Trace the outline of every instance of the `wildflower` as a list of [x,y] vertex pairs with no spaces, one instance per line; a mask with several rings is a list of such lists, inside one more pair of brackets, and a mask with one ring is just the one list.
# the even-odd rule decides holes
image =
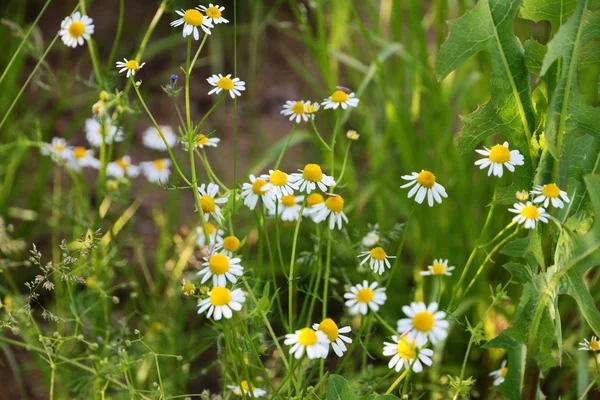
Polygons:
[[11,313],[13,310],[13,304],[14,302],[12,297],[7,295],[8,296],[5,296],[2,302],[2,305],[5,309],[7,313]]
[[240,240],[235,236],[231,235],[223,238],[221,242],[215,246],[215,251],[221,251],[225,256],[232,257],[234,252],[240,249]]
[[347,92],[338,88],[331,96],[326,99],[321,103],[324,107],[324,109],[337,109],[340,105],[343,109],[347,109],[349,106],[353,107],[357,107],[359,100],[353,92],[348,94]]
[[348,300],[344,304],[351,309],[349,311],[351,315],[359,314],[366,315],[369,309],[374,311],[378,311],[380,306],[384,304],[387,298],[385,293],[386,289],[384,288],[377,288],[378,284],[376,281],[370,284],[365,279],[362,284],[358,284],[350,288],[350,292],[344,293],[344,298]]
[[104,101],[100,100],[92,105],[92,113],[95,115],[100,117],[105,115],[106,113],[106,111]]
[[68,161],[69,168],[76,172],[80,172],[83,167],[91,167],[95,169],[100,169],[100,161],[93,157],[94,151],[81,146],[78,146],[74,148]]
[[295,182],[293,182],[289,179],[289,175],[279,170],[270,170],[268,175],[261,175],[259,179],[265,180],[269,180],[267,184],[263,186],[263,190],[272,192],[273,195],[279,198],[283,195],[292,195],[294,190],[299,189]]
[[355,141],[359,139],[360,135],[354,130],[348,130],[346,134],[347,139],[350,140]]
[[236,396],[242,396],[242,392],[246,394],[252,393],[252,397],[263,397],[268,393],[262,389],[255,388],[254,385],[245,380],[240,383],[240,386],[231,385],[227,385],[227,388],[233,391]]
[[390,258],[397,258],[394,256],[388,256],[385,251],[382,247],[375,247],[369,251],[365,251],[359,254],[359,258],[364,258],[360,264],[361,266],[368,261],[370,268],[380,275],[382,275],[386,268],[384,267],[391,268],[391,263],[387,260]]
[[164,183],[169,180],[170,172],[170,167],[172,163],[170,159],[157,159],[153,161],[143,162],[140,163],[140,167],[149,182],[154,183]]
[[[212,223],[206,221],[206,227],[210,241],[211,245],[217,246],[222,245],[223,240],[224,240],[223,236],[225,232],[221,229],[217,229]],[[201,248],[205,246],[206,240],[206,235],[204,234],[203,227],[201,226],[197,228],[197,245]]]
[[202,148],[207,147],[217,147],[221,139],[216,137],[209,137],[203,134],[199,134],[195,139],[193,145],[194,143],[194,147]]
[[195,285],[191,282],[186,282],[186,280],[184,278],[182,285],[182,293],[186,296],[191,296],[195,294],[196,290],[196,289]]
[[497,370],[490,373],[489,376],[493,377],[495,378],[493,384],[494,386],[498,386],[504,382],[506,377],[508,373],[507,362],[508,361],[504,360],[501,365],[501,368]]
[[264,179],[256,178],[252,173],[249,177],[250,183],[245,182],[242,186],[242,190],[241,195],[244,199],[244,203],[250,210],[254,210],[259,199],[259,198],[263,198],[263,203],[269,208],[274,207],[274,200],[273,195],[268,188],[264,189],[268,182]]
[[312,329],[307,327],[299,330],[292,334],[286,334],[286,338],[284,342],[287,345],[292,345],[289,351],[290,354],[294,354],[295,359],[300,359],[306,350],[309,359],[324,358],[328,352],[329,339],[326,334],[319,330]]
[[564,202],[569,203],[569,199],[567,194],[564,190],[563,192],[556,184],[552,183],[551,184],[539,185],[535,186],[531,192],[532,195],[539,195],[533,199],[533,203],[542,203],[546,209],[551,201],[553,207],[560,208],[564,208]]
[[108,164],[106,171],[107,175],[112,176],[118,178],[122,178],[125,176],[133,178],[138,176],[140,172],[140,167],[131,164],[131,159],[127,155],[120,158],[115,161]]
[[227,280],[234,284],[237,282],[236,276],[241,276],[243,273],[243,267],[239,264],[242,260],[239,258],[232,258],[220,253],[215,253],[207,258],[203,266],[208,267],[196,273],[198,276],[202,276],[201,285],[207,281],[212,277],[214,286],[226,286]]
[[93,24],[93,20],[86,15],[82,16],[80,12],[76,12],[71,16],[69,16],[64,19],[61,24],[61,28],[59,34],[64,44],[75,49],[78,45],[83,45],[84,40],[89,40],[94,31],[95,26]]
[[586,337],[585,339],[584,337],[584,341],[579,343],[580,348],[579,349],[579,350],[584,351],[592,351],[599,352],[600,350],[600,344],[597,337],[596,336],[592,336],[591,340],[589,342]]
[[361,242],[363,246],[368,248],[374,246],[380,241],[380,237],[377,231],[373,229],[373,231],[368,232],[363,238]]
[[538,220],[548,224],[548,219],[550,216],[545,210],[544,208],[540,208],[534,205],[530,201],[525,204],[521,203],[515,203],[508,211],[519,214],[513,218],[512,222],[517,222],[520,224],[524,224],[525,229],[533,229],[536,227]]
[[90,144],[95,147],[101,147],[104,139],[104,144],[110,144],[114,142],[119,142],[123,141],[123,130],[111,124],[110,119],[104,118],[102,122],[98,122],[95,118],[90,118],[86,120],[85,125],[86,138]]
[[198,305],[199,308],[198,315],[208,310],[207,318],[210,318],[214,313],[214,319],[218,321],[224,316],[227,320],[232,317],[232,310],[236,311],[240,311],[245,298],[243,291],[240,289],[236,289],[231,291],[224,287],[220,286],[217,286],[212,288],[208,294],[209,297],[199,302]]
[[110,94],[107,92],[103,90],[102,90],[99,95],[99,101],[103,101],[102,102],[106,101],[110,98]]
[[292,195],[285,195],[281,196],[278,200],[278,205],[277,210],[275,207],[269,208],[269,215],[273,216],[277,212],[280,216],[283,221],[295,221],[299,219],[301,207],[300,203],[304,200],[304,196],[296,196]]
[[392,337],[393,343],[384,342],[383,356],[393,356],[387,365],[390,369],[394,368],[398,372],[403,368],[411,368],[416,374],[423,370],[423,364],[430,366],[433,364],[431,358],[434,352],[430,349],[419,349],[416,345],[415,339],[408,338],[404,336],[399,337],[394,335]]
[[221,74],[217,75],[213,75],[207,79],[208,83],[215,87],[209,91],[208,94],[211,95],[215,93],[218,94],[223,90],[228,91],[232,99],[233,98],[241,96],[241,92],[246,90],[245,86],[245,82],[236,77],[236,78],[231,79],[231,74],[224,76]]
[[306,199],[306,207],[303,214],[309,217],[314,221],[316,215],[313,211],[313,207],[319,204],[321,204],[325,202],[325,200],[322,194],[318,193],[311,193]]
[[177,137],[171,127],[166,125],[160,125],[160,130],[164,137],[164,141],[159,131],[156,127],[150,127],[144,131],[142,141],[144,145],[148,148],[161,151],[166,151],[167,147],[172,148],[177,142]]
[[118,181],[112,179],[108,179],[106,182],[105,187],[107,191],[107,192],[112,193],[116,192],[119,186]]
[[214,24],[226,23],[230,22],[228,20],[222,17],[222,11],[226,8],[222,6],[214,5],[211,2],[208,7],[201,5],[198,8],[205,13],[206,19],[210,21],[210,22]]
[[431,208],[434,204],[434,200],[441,204],[442,200],[441,197],[447,198],[448,196],[444,187],[436,182],[436,176],[429,171],[422,169],[420,173],[414,172],[410,175],[402,176],[402,179],[410,181],[410,182],[401,186],[401,188],[405,188],[413,186],[408,195],[409,199],[415,196],[415,201],[420,204],[421,204],[427,195],[428,200],[428,204]]
[[434,259],[433,264],[428,266],[428,270],[419,273],[423,276],[427,276],[431,275],[438,276],[444,275],[449,276],[453,275],[449,272],[454,270],[455,268],[454,266],[448,267],[448,260]]
[[501,145],[495,145],[490,149],[484,146],[484,150],[477,149],[476,152],[487,157],[476,161],[474,164],[480,166],[480,169],[484,169],[489,166],[488,175],[489,176],[493,174],[498,177],[502,177],[503,173],[503,166],[507,168],[510,172],[514,172],[515,166],[519,166],[524,164],[524,158],[518,150],[509,151],[509,142],[505,142]]
[[40,149],[40,153],[43,155],[50,155],[52,160],[58,163],[61,159],[67,161],[72,155],[72,149],[69,145],[68,147],[65,139],[57,137],[53,137],[50,143],[43,143]]
[[337,325],[332,319],[328,318],[323,320],[320,324],[313,324],[312,328],[317,331],[321,331],[327,336],[328,340],[326,344],[324,358],[327,357],[329,349],[329,343],[337,356],[342,357],[344,352],[347,350],[345,343],[351,344],[353,340],[348,337],[339,333],[347,333],[351,332],[351,328],[348,326],[340,328]]
[[199,33],[198,26],[209,36],[211,33],[210,29],[214,27],[211,22],[210,18],[206,17],[200,12],[200,8],[196,7],[195,9],[179,10],[174,10],[178,15],[183,17],[169,23],[173,27],[177,27],[183,25],[183,36],[184,38],[192,34],[195,40],[199,40]]
[[207,221],[211,215],[219,222],[223,220],[223,216],[219,204],[225,204],[227,201],[227,197],[221,198],[216,198],[219,188],[219,186],[213,183],[209,183],[208,185],[204,184],[199,186],[198,190],[201,196],[200,201],[203,212]]
[[297,170],[301,173],[294,173],[289,175],[290,182],[295,182],[301,192],[305,191],[309,194],[318,186],[321,191],[326,192],[330,186],[335,186],[336,183],[333,177],[323,174],[321,167],[316,164],[307,164],[303,170]]
[[325,220],[329,217],[329,227],[333,230],[337,224],[338,229],[342,229],[342,220],[348,224],[348,219],[343,211],[344,203],[344,199],[339,195],[333,195],[327,198],[325,202],[314,205],[311,209],[311,212],[315,214],[313,218],[314,222],[319,223]]
[[526,191],[520,191],[516,192],[516,198],[521,202],[527,201],[529,198],[529,193]]
[[121,73],[127,71],[126,75],[128,79],[131,76],[135,76],[135,72],[142,68],[145,64],[145,62],[139,64],[136,60],[132,59],[133,60],[128,60],[124,57],[124,62],[120,61],[116,62],[116,66],[117,68],[121,68],[118,73]]
[[[289,116],[289,120],[291,121],[295,120],[296,123],[300,123],[302,121],[307,122],[311,119],[314,119],[315,113],[318,108],[318,103],[314,103],[314,105],[309,101],[293,101],[289,100],[283,105],[283,109],[280,113],[285,116]],[[312,112],[308,112],[310,107],[311,109]]]
[[397,328],[398,332],[403,333],[409,331],[408,336],[415,339],[418,347],[425,345],[428,338],[434,346],[438,341],[444,340],[447,336],[447,330],[449,326],[449,322],[445,320],[446,313],[442,311],[438,311],[438,304],[434,302],[427,306],[421,302],[418,303],[414,302],[409,306],[402,306],[403,313],[409,318],[400,319],[397,323]]
[[177,82],[178,78],[178,75],[174,74],[171,74],[170,79],[170,84],[173,85]]

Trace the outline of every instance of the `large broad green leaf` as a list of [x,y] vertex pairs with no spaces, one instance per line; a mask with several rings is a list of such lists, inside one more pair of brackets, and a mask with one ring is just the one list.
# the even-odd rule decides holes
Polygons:
[[535,22],[539,22],[545,20],[550,22],[552,31],[553,33],[557,31],[562,24],[573,14],[577,4],[577,0],[524,0],[520,13],[522,18],[529,19]]
[[457,139],[457,145],[462,153],[470,152],[483,140],[493,134],[503,134],[510,143],[510,147],[518,149],[525,157],[525,166],[516,168],[513,186],[499,191],[498,202],[505,203],[513,201],[515,191],[530,187],[533,173],[532,159],[530,154],[529,145],[534,124],[529,75],[524,62],[524,51],[520,42],[513,33],[513,23],[520,4],[519,0],[480,0],[475,7],[458,19],[449,22],[450,35],[440,50],[436,63],[436,74],[440,81],[477,52],[482,51],[487,53],[491,59],[492,85],[490,100],[472,113],[462,117],[463,127]]
[[382,395],[372,394],[365,397],[356,396],[349,387],[346,379],[339,375],[331,375],[328,379],[327,400],[398,400],[398,397],[391,395]]
[[508,399],[513,400],[517,400],[521,398],[521,389],[523,385],[523,372],[524,368],[523,359],[523,345],[506,334],[503,333],[482,346],[484,348],[504,348],[507,352],[507,365],[508,371],[504,382],[498,386],[498,391],[501,393]]

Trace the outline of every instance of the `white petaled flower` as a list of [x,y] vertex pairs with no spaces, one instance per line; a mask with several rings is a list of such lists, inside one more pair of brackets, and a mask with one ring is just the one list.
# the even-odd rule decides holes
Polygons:
[[402,179],[410,181],[410,182],[401,186],[401,188],[407,188],[413,186],[408,195],[409,200],[414,196],[417,203],[421,204],[427,196],[429,206],[432,207],[434,204],[434,198],[437,203],[442,203],[442,197],[447,198],[448,196],[444,187],[436,182],[436,176],[431,172],[423,169],[420,173],[414,172],[410,175],[402,176]]
[[250,210],[254,210],[259,199],[262,198],[263,202],[267,207],[269,209],[274,208],[275,202],[274,195],[265,187],[268,183],[266,179],[256,178],[252,173],[249,177],[251,183],[243,182],[241,195],[244,199],[244,203]]
[[245,295],[241,289],[230,290],[221,286],[217,286],[212,288],[208,294],[208,298],[201,301],[198,304],[199,309],[197,314],[201,314],[208,309],[207,318],[213,317],[217,321],[224,317],[229,320],[232,316],[232,311],[240,311],[245,300]]
[[449,326],[449,322],[445,320],[446,313],[442,311],[438,311],[438,304],[434,302],[427,306],[421,302],[418,303],[414,302],[409,306],[403,306],[402,310],[408,318],[400,319],[397,323],[397,331],[401,333],[409,332],[407,336],[415,339],[418,347],[424,346],[429,339],[433,345],[447,337],[447,330]]
[[207,257],[207,261],[203,264],[206,268],[198,272],[197,275],[202,277],[201,283],[203,284],[212,277],[213,281],[213,286],[226,286],[228,280],[234,285],[237,281],[236,276],[243,276],[243,268],[240,264],[241,260],[240,258],[232,258],[220,253],[216,253]]
[[347,139],[353,141],[355,141],[359,139],[360,135],[354,130],[348,130],[346,134]]
[[170,25],[173,27],[177,27],[183,25],[183,38],[193,34],[194,40],[199,40],[199,33],[198,26],[209,36],[211,33],[210,29],[214,27],[211,22],[211,19],[203,15],[200,11],[200,6],[193,9],[182,10],[174,10],[181,18],[171,22]]
[[223,90],[228,91],[232,99],[233,98],[241,96],[241,92],[246,90],[245,86],[245,82],[240,80],[238,77],[232,79],[230,74],[224,76],[221,74],[213,75],[207,79],[210,85],[215,87],[208,92],[209,95],[218,94]]
[[345,351],[347,351],[346,343],[351,344],[353,340],[347,336],[341,334],[351,332],[351,328],[348,326],[340,328],[337,325],[332,319],[328,318],[323,320],[320,324],[313,324],[312,328],[317,331],[321,331],[326,335],[328,340],[327,343],[322,343],[327,346],[325,348],[325,353],[323,358],[327,357],[329,350],[328,344],[330,343],[333,350],[338,357],[342,357]]
[[100,169],[100,161],[93,157],[94,151],[90,149],[86,149],[85,147],[77,146],[72,151],[68,160],[68,164],[69,168],[76,172],[82,171],[80,170],[85,167],[90,167],[96,169]]
[[304,199],[304,196],[284,195],[277,199],[277,208],[273,206],[269,208],[269,215],[273,216],[278,213],[283,221],[297,221],[300,215],[300,212],[302,208],[301,204]]
[[424,348],[419,348],[416,344],[415,339],[404,336],[399,337],[395,335],[392,337],[393,343],[388,342],[384,342],[383,356],[392,356],[392,357],[388,364],[389,369],[394,369],[398,372],[404,368],[410,368],[416,373],[420,373],[423,369],[423,364],[430,366],[432,365],[433,350]]
[[508,211],[519,214],[513,218],[512,222],[518,222],[519,224],[523,224],[526,229],[532,229],[536,228],[538,220],[547,223],[550,216],[545,210],[546,209],[538,207],[529,202],[525,204],[521,203],[514,203],[513,208],[509,208]]
[[118,178],[122,178],[126,176],[132,178],[137,177],[140,173],[140,167],[131,164],[131,158],[127,155],[120,158],[115,161],[108,164],[106,170],[107,175],[112,176]]
[[252,397],[256,398],[265,396],[267,392],[264,390],[259,388],[255,388],[253,384],[249,383],[245,380],[242,380],[239,386],[231,385],[226,386],[236,395],[240,396],[252,394]]
[[67,143],[65,139],[57,137],[53,137],[50,143],[43,143],[40,149],[40,153],[43,155],[50,155],[52,160],[58,164],[61,159],[66,161],[72,158],[72,154],[73,150]]
[[363,246],[368,248],[374,246],[380,241],[380,237],[377,231],[373,229],[373,231],[368,232],[363,238],[361,242]]
[[386,267],[390,269],[391,265],[388,259],[391,258],[397,258],[394,256],[388,256],[384,249],[381,247],[375,247],[369,251],[365,251],[360,253],[358,257],[363,259],[360,265],[364,265],[369,260],[369,265],[371,269],[380,275],[384,273]]
[[86,15],[82,16],[80,12],[76,12],[71,16],[66,17],[61,23],[61,28],[59,31],[59,35],[65,45],[74,48],[79,45],[83,45],[85,41],[89,40],[94,31],[95,27],[91,18]]
[[298,190],[309,194],[318,186],[321,191],[326,192],[330,186],[335,186],[336,183],[333,177],[323,174],[321,167],[316,164],[307,164],[303,170],[299,170],[301,173],[294,173],[289,175],[289,180],[297,185],[299,189]]
[[324,204],[325,200],[322,194],[318,193],[311,193],[306,199],[306,206],[303,213],[303,216],[307,216],[313,220],[314,222],[316,214],[312,211],[314,211],[313,208],[319,204]]
[[286,334],[286,338],[283,344],[292,346],[289,351],[290,354],[293,354],[296,359],[300,359],[306,350],[309,359],[324,358],[328,352],[329,340],[326,334],[319,330],[308,328],[303,328],[292,334]]
[[344,298],[348,300],[344,303],[349,309],[350,314],[355,315],[359,313],[363,315],[367,314],[369,309],[374,311],[378,311],[380,306],[384,304],[387,298],[386,289],[384,288],[377,288],[378,284],[376,281],[370,284],[365,279],[362,284],[358,284],[350,288],[350,292],[344,293]]
[[140,167],[149,182],[154,183],[160,183],[164,184],[168,182],[170,175],[170,167],[172,163],[170,159],[157,159],[153,161],[144,162],[140,163]]
[[493,386],[498,386],[504,382],[506,377],[508,373],[507,361],[505,360],[501,363],[501,368],[497,370],[490,373],[489,372],[489,376],[494,378]]
[[326,99],[320,104],[324,106],[324,109],[336,109],[341,106],[343,110],[349,107],[357,107],[360,99],[356,98],[354,93],[348,93],[345,91],[338,89],[331,96]]
[[225,255],[231,258],[234,253],[238,251],[241,245],[240,240],[235,236],[231,235],[223,238],[222,242],[215,246],[215,251],[220,252]]
[[294,121],[299,124],[302,121],[307,122],[311,119],[314,119],[315,114],[319,107],[319,103],[312,103],[309,101],[293,101],[289,100],[283,105],[283,109],[280,113],[285,116],[288,116],[290,121]]
[[555,208],[563,208],[565,203],[569,203],[569,199],[567,194],[564,190],[563,192],[556,184],[552,183],[550,184],[540,185],[536,185],[531,192],[532,195],[538,195],[533,200],[534,203],[543,203],[543,207],[547,208],[551,202]]
[[[206,222],[206,229],[207,229],[210,242],[210,245],[216,248],[221,245],[224,239],[224,234],[225,234],[224,230],[218,228],[210,222]],[[197,246],[201,248],[205,247],[206,241],[206,236],[202,226],[197,227]]]
[[116,68],[120,68],[119,73],[121,73],[127,71],[126,75],[128,79],[131,76],[135,76],[135,73],[145,65],[145,62],[139,64],[135,59],[129,60],[125,58],[121,61],[116,62]]
[[260,179],[264,180],[269,182],[263,186],[263,190],[271,192],[275,196],[279,198],[284,195],[293,195],[294,190],[298,190],[296,183],[291,181],[288,174],[279,170],[270,170],[268,175],[265,174],[260,176]]
[[111,144],[114,142],[121,142],[124,138],[122,129],[112,125],[108,118],[104,118],[103,124],[94,118],[90,118],[86,120],[85,125],[86,138],[91,145],[95,147],[101,147],[104,137],[104,144]]
[[219,190],[219,185],[212,183],[207,184],[209,185],[203,184],[199,186],[198,190],[201,196],[200,201],[203,212],[207,221],[211,215],[218,221],[216,222],[221,222],[224,218],[221,212],[219,205],[227,203],[227,197],[221,198],[216,198]]
[[579,343],[579,350],[584,351],[592,351],[599,352],[600,350],[600,344],[597,337],[596,336],[592,336],[590,341],[587,340],[587,338],[584,338],[584,341]]
[[[194,142],[194,147],[200,148],[209,147],[217,147],[221,139],[216,137],[209,137],[203,134],[199,134]],[[187,150],[187,147],[186,149],[184,145],[184,149]]]
[[166,151],[167,147],[172,148],[177,142],[177,137],[173,130],[170,126],[164,125],[159,125],[161,131],[163,135],[165,140],[163,140],[159,131],[156,127],[150,127],[144,131],[142,141],[145,146],[151,149],[162,151]]
[[448,276],[452,275],[450,271],[452,271],[456,268],[453,266],[448,267],[448,260],[434,259],[433,264],[426,267],[429,270],[420,272],[421,276],[428,276],[430,275],[439,276],[443,275]]
[[104,116],[106,114],[106,110],[104,101],[100,100],[92,105],[92,113],[97,116],[100,117]]
[[324,202],[312,206],[310,210],[313,215],[313,222],[319,223],[329,218],[329,226],[332,231],[337,225],[337,229],[342,229],[342,221],[348,224],[348,219],[343,211],[344,205],[344,199],[339,195],[331,195]]
[[228,23],[229,21],[222,17],[222,13],[226,8],[223,6],[213,5],[211,2],[208,7],[201,5],[198,8],[205,13],[205,19],[208,19],[211,23],[215,24]]
[[489,167],[488,172],[488,176],[492,175],[492,174],[498,177],[502,177],[503,173],[503,167],[506,167],[510,172],[514,172],[516,166],[524,165],[524,158],[518,150],[509,150],[509,142],[505,142],[501,145],[499,144],[492,147],[491,149],[484,147],[484,150],[478,149],[474,150],[478,153],[486,157],[475,162],[475,165],[477,165],[482,169]]

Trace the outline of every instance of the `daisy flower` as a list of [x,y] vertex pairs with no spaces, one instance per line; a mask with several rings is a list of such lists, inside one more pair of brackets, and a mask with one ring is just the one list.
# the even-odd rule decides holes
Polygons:
[[343,211],[344,203],[344,199],[339,195],[333,195],[326,198],[325,202],[317,204],[311,207],[311,212],[314,214],[313,221],[319,223],[325,220],[329,217],[329,226],[332,231],[336,227],[341,230],[342,226],[342,221],[348,223],[348,220]]
[[375,312],[379,310],[379,306],[383,305],[387,299],[387,295],[385,294],[386,288],[377,288],[378,284],[376,281],[370,284],[365,279],[362,284],[358,284],[350,288],[350,292],[344,293],[344,298],[348,300],[344,303],[349,309],[350,314],[355,315],[359,313],[363,315],[367,314],[369,308]]
[[193,9],[182,10],[174,10],[181,18],[171,22],[170,25],[173,27],[177,27],[183,25],[183,36],[184,38],[192,34],[195,40],[199,40],[199,33],[198,26],[209,36],[211,33],[210,29],[214,27],[211,22],[211,18],[204,16],[200,11],[200,6]]
[[95,118],[90,118],[86,120],[85,125],[86,138],[91,145],[95,147],[102,147],[103,137],[105,144],[110,144],[114,142],[119,142],[123,141],[123,130],[111,124],[110,120],[108,118],[104,118],[102,123],[98,122]]
[[480,169],[486,169],[489,165],[488,176],[492,175],[492,174],[498,177],[502,177],[503,173],[503,166],[507,168],[510,172],[514,172],[516,166],[524,165],[524,158],[518,150],[509,151],[509,142],[505,142],[501,145],[495,145],[490,149],[484,146],[484,150],[479,149],[475,150],[478,154],[480,154],[487,157],[476,161],[474,164],[480,166]]
[[321,167],[316,164],[307,164],[303,170],[297,170],[301,173],[294,173],[289,175],[290,182],[294,182],[299,187],[299,191],[303,192],[304,191],[309,194],[318,186],[321,191],[326,192],[330,186],[335,186],[336,183],[333,177],[323,174]]
[[430,349],[419,349],[416,345],[415,339],[408,338],[404,336],[400,337],[394,335],[392,337],[393,343],[388,342],[384,342],[383,356],[392,356],[392,358],[387,365],[391,369],[395,368],[398,373],[403,368],[410,368],[416,373],[423,371],[423,364],[430,366],[433,364],[431,358],[434,352]]
[[74,48],[79,45],[83,45],[85,41],[89,40],[94,31],[95,26],[93,24],[93,20],[89,17],[85,15],[82,16],[80,12],[76,12],[71,16],[67,16],[61,23],[61,28],[59,31],[59,35],[65,45]]
[[239,239],[235,236],[231,235],[226,237],[222,239],[222,241],[215,246],[215,251],[220,252],[225,255],[229,257],[233,257],[233,253],[239,250],[241,244]]
[[526,191],[517,191],[515,195],[516,198],[521,202],[527,201],[529,198],[529,193]]
[[154,183],[164,183],[168,182],[170,174],[170,167],[172,163],[170,159],[157,159],[153,161],[143,162],[140,163],[140,167],[149,182]]
[[50,143],[43,143],[40,149],[40,153],[43,155],[50,155],[53,161],[59,163],[60,158],[65,161],[70,159],[72,156],[72,149],[69,145],[68,147],[65,139],[57,137],[53,137]]
[[205,215],[207,221],[211,215],[219,222],[223,220],[223,217],[220,206],[218,205],[227,203],[227,197],[221,198],[216,198],[217,194],[219,190],[219,185],[212,183],[207,184],[209,185],[203,184],[199,186],[198,190],[201,196],[200,201],[202,210]]
[[[217,147],[221,139],[216,137],[209,137],[203,134],[199,134],[196,138],[194,142],[194,147],[200,148],[209,147]],[[184,147],[185,151],[186,150],[188,149]]]
[[409,199],[415,196],[415,201],[421,205],[427,195],[428,200],[428,204],[431,208],[434,204],[434,200],[441,204],[442,200],[442,197],[447,198],[448,196],[444,187],[436,182],[436,176],[429,171],[422,169],[420,173],[414,172],[410,175],[401,176],[403,180],[411,181],[401,186],[401,188],[407,188],[413,186],[408,195]]
[[265,179],[257,178],[252,174],[249,177],[250,183],[247,182],[243,183],[241,195],[244,199],[244,203],[250,210],[254,210],[259,199],[262,198],[264,204],[269,208],[274,208],[274,200],[273,195],[266,186],[268,182]]
[[584,351],[592,351],[599,352],[600,350],[600,344],[597,337],[596,336],[592,336],[591,340],[589,342],[586,337],[585,339],[584,337],[584,341],[579,343],[580,348],[579,349],[579,350]]
[[409,318],[400,319],[397,323],[397,328],[398,332],[403,333],[409,331],[408,336],[415,339],[418,347],[425,345],[428,338],[434,346],[439,341],[444,340],[447,336],[447,330],[449,326],[449,322],[445,320],[446,313],[442,311],[438,311],[438,304],[434,302],[427,306],[421,302],[418,303],[414,302],[409,306],[402,306],[403,313]]
[[118,178],[122,178],[126,176],[132,178],[137,177],[140,172],[140,167],[131,164],[131,158],[127,155],[120,158],[115,161],[108,164],[106,170],[107,175],[112,176]]
[[569,199],[567,194],[564,190],[563,192],[556,184],[552,183],[551,184],[539,185],[535,186],[531,192],[532,195],[539,195],[533,199],[533,203],[542,203],[546,209],[551,201],[553,207],[558,208],[564,208],[564,202],[569,203]]
[[427,276],[431,275],[438,276],[444,275],[449,276],[453,275],[449,272],[452,271],[456,268],[453,266],[448,267],[448,260],[434,259],[433,264],[427,267],[428,270],[419,273],[423,276]]
[[95,169],[100,169],[100,161],[93,157],[94,151],[81,146],[78,146],[74,148],[68,161],[69,168],[76,172],[80,172],[83,167],[91,167]]
[[340,328],[337,325],[332,319],[328,318],[317,324],[313,324],[312,328],[316,331],[321,331],[326,335],[328,340],[327,343],[322,343],[326,346],[323,358],[327,357],[329,350],[329,343],[337,356],[342,357],[347,348],[345,343],[352,344],[352,339],[340,333],[347,333],[351,332],[351,328],[348,326]]
[[346,134],[347,139],[353,141],[355,141],[359,139],[360,135],[354,130],[348,130]]
[[283,109],[280,113],[285,116],[289,116],[289,120],[298,123],[302,121],[307,122],[315,117],[315,113],[319,107],[318,103],[314,103],[314,104],[309,101],[293,101],[289,100],[283,105]]
[[[177,137],[171,127],[166,125],[159,125],[160,129],[165,139],[163,140],[160,133],[156,127],[150,127],[144,131],[142,141],[144,145],[148,148],[161,151],[166,151],[167,147],[172,148],[177,142]],[[165,146],[165,141],[168,143]]]
[[119,73],[121,73],[127,71],[126,75],[128,79],[131,76],[135,76],[135,73],[145,65],[145,62],[139,64],[136,60],[132,59],[133,60],[128,60],[124,57],[124,62],[120,61],[116,61],[116,68],[120,68]]
[[304,196],[284,195],[279,199],[277,200],[278,204],[277,208],[274,206],[269,209],[269,216],[275,216],[277,212],[280,216],[282,221],[297,221],[300,215],[300,212],[302,208],[301,204],[304,199]]
[[329,340],[326,334],[319,330],[312,329],[307,327],[296,331],[292,334],[286,334],[286,338],[284,344],[292,346],[289,351],[290,354],[294,354],[295,359],[300,359],[306,350],[309,359],[324,358],[328,351]]
[[106,110],[104,101],[100,100],[98,101],[92,105],[92,113],[97,116],[101,117],[105,115],[106,114]]
[[501,368],[497,370],[490,373],[489,374],[490,377],[494,377],[495,378],[493,384],[494,386],[498,386],[504,382],[505,378],[508,373],[507,362],[508,361],[504,360],[501,365]]
[[306,199],[307,201],[305,209],[303,213],[304,215],[302,216],[306,216],[310,217],[314,222],[315,214],[312,209],[313,207],[317,205],[325,202],[325,200],[322,194],[318,193],[311,193]]
[[548,224],[548,219],[551,216],[546,212],[544,208],[537,207],[530,202],[525,203],[527,204],[519,203],[515,203],[508,211],[519,214],[513,218],[512,222],[517,222],[520,224],[524,224],[525,229],[533,229],[536,227],[538,220]]
[[279,198],[283,195],[292,195],[294,190],[298,190],[296,183],[291,181],[289,175],[279,170],[270,170],[268,175],[265,174],[260,176],[260,179],[267,181],[268,179],[268,183],[261,188],[265,191],[270,191],[273,195]]
[[226,8],[223,6],[213,5],[211,2],[208,7],[201,5],[198,8],[205,13],[205,19],[209,20],[212,24],[228,23],[229,21],[222,17],[222,11]]
[[369,260],[369,265],[371,269],[380,275],[382,275],[386,267],[391,270],[391,265],[388,259],[391,258],[397,258],[394,256],[388,256],[384,249],[381,247],[375,247],[369,251],[365,251],[360,253],[358,257],[363,259],[359,266],[361,266]]
[[[206,229],[207,229],[210,241],[210,244],[215,246],[215,248],[221,245],[224,239],[223,236],[225,232],[221,229],[217,229],[217,227],[210,222],[206,222]],[[206,242],[206,235],[204,234],[203,227],[197,227],[197,243],[198,247],[203,248]]]
[[208,267],[198,272],[197,275],[202,277],[201,284],[203,284],[212,277],[214,286],[226,286],[228,280],[234,285],[237,281],[236,276],[242,276],[243,272],[243,267],[239,264],[242,260],[239,258],[232,258],[220,253],[215,253],[208,257],[206,262],[202,265]]
[[182,283],[182,294],[184,294],[186,296],[190,296],[194,295],[196,291],[196,287],[195,286],[192,282],[188,282],[184,279]]
[[233,98],[241,96],[241,92],[246,90],[245,86],[245,82],[236,77],[236,78],[231,79],[231,74],[224,76],[221,74],[217,75],[213,75],[207,79],[210,85],[215,87],[207,93],[210,95],[215,94],[219,94],[223,90],[228,91],[232,99]]
[[369,232],[362,238],[361,244],[365,247],[369,248],[374,246],[380,241],[380,237],[377,231],[375,230]]
[[321,103],[324,107],[324,109],[336,109],[341,106],[343,110],[346,109],[350,106],[351,107],[357,107],[360,99],[356,98],[354,93],[347,93],[346,91],[338,89],[331,96],[326,99]]
[[209,297],[199,302],[198,305],[199,309],[197,314],[201,314],[208,309],[207,318],[210,318],[214,313],[214,319],[218,321],[224,316],[227,320],[232,317],[232,310],[236,311],[240,311],[245,298],[243,291],[240,289],[230,290],[221,286],[217,286],[212,288],[208,294]]
[[262,397],[266,395],[266,391],[260,388],[256,388],[245,380],[243,380],[239,386],[231,385],[227,385],[228,389],[232,390],[233,393],[238,396],[242,396],[243,394],[247,395],[251,393],[254,398]]

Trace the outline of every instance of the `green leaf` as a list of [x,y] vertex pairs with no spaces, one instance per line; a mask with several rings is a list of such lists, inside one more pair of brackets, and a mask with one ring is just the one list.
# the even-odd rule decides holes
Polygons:
[[327,395],[326,396],[327,400],[398,400],[398,397],[391,395],[382,395],[372,394],[365,397],[356,396],[348,386],[346,379],[339,375],[331,375],[328,379]]
[[552,31],[553,33],[557,31],[562,24],[572,15],[576,7],[577,0],[524,0],[520,13],[522,18],[528,19],[537,22],[545,20],[550,22]]
[[523,385],[523,372],[524,368],[523,357],[523,345],[503,332],[500,335],[483,345],[482,348],[502,348],[507,350],[507,365],[508,371],[504,382],[498,386],[498,391],[501,392],[507,399],[516,400],[521,399],[521,388]]

